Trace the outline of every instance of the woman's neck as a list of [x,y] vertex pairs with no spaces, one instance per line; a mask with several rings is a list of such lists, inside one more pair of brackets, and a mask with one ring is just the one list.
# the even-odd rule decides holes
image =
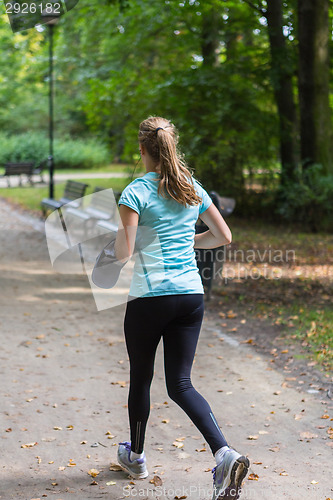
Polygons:
[[153,163],[148,163],[145,165],[146,169],[146,173],[152,172],[159,173],[160,173],[160,166],[158,163],[157,165]]

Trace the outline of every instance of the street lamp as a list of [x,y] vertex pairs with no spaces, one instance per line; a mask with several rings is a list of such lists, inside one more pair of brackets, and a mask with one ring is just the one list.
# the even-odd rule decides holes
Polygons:
[[60,14],[49,12],[48,13],[45,9],[42,13],[43,22],[48,25],[49,29],[49,154],[48,158],[49,176],[49,198],[54,198],[54,155],[53,151],[54,131],[54,91],[53,68],[53,41],[54,27],[58,22]]

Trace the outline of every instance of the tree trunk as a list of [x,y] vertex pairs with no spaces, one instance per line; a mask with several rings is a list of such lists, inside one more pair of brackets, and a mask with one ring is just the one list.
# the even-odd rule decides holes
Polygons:
[[332,133],[329,98],[329,75],[330,77],[329,42],[330,31],[329,24],[329,0],[298,0],[299,48],[299,87],[301,142],[301,154],[302,164],[304,169],[313,164],[321,164],[323,175],[332,170],[331,155],[331,145]]
[[293,73],[293,66],[286,43],[283,29],[282,0],[267,0],[267,17],[271,56],[272,74],[272,79],[276,101],[278,109],[280,126],[280,152],[282,169],[281,180],[281,185],[285,185],[290,182],[297,181],[298,177],[297,160],[297,135],[296,112],[293,91],[292,79]]
[[201,46],[202,55],[203,59],[203,65],[211,67],[217,66],[219,63],[218,54],[218,50],[220,41],[219,34],[220,14],[214,7],[209,7],[209,9],[203,11],[202,16]]

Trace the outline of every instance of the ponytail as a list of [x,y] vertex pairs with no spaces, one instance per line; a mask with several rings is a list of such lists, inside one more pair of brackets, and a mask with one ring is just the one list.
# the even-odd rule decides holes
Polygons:
[[149,117],[140,124],[139,131],[139,142],[144,145],[148,153],[156,163],[160,165],[160,180],[158,189],[158,193],[167,199],[168,196],[184,206],[194,206],[199,204],[203,201],[197,194],[194,187],[191,174],[182,156],[177,150],[178,140],[178,134],[173,124],[164,118],[158,117]]

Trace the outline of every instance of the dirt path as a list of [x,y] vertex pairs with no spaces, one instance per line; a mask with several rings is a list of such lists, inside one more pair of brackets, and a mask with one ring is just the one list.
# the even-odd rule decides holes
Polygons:
[[[14,498],[31,499],[53,498],[57,500],[110,498],[116,500],[123,498],[166,499],[184,498],[202,500],[211,499],[213,459],[201,436],[183,413],[168,397],[165,391],[161,348],[158,352],[155,377],[152,387],[152,407],[146,443],[146,450],[150,475],[147,480],[131,482],[123,471],[110,471],[110,464],[116,461],[117,442],[128,438],[127,408],[128,364],[122,332],[123,307],[97,312],[88,281],[84,276],[55,274],[51,268],[44,235],[13,212],[9,215],[7,206],[0,201],[1,323],[0,369],[1,379],[1,467],[0,498],[6,500]],[[251,472],[258,480],[245,480],[242,499],[324,500],[333,497],[332,464],[332,441],[329,434],[333,416],[332,401],[322,392],[322,399],[289,382],[290,375],[274,365],[264,353],[258,353],[252,345],[225,333],[218,316],[208,311],[206,316],[193,371],[193,383],[208,399],[230,444],[251,458]],[[162,480],[162,486],[156,486],[150,482],[155,474]],[[93,479],[87,472],[93,468],[100,473]]]

